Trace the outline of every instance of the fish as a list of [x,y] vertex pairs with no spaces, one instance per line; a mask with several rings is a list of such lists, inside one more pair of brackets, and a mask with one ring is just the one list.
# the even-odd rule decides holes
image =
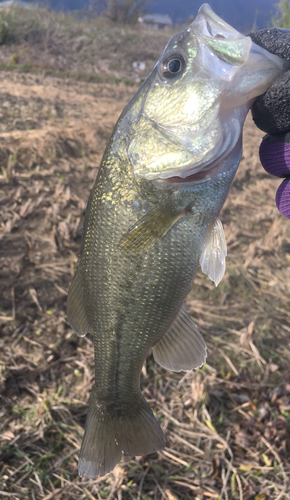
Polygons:
[[178,372],[191,370],[201,366],[206,360],[205,342],[184,303],[189,292],[198,266],[218,285],[225,271],[226,243],[219,215],[239,164],[242,151],[242,128],[247,113],[256,96],[263,93],[285,70],[285,62],[254,44],[250,38],[241,34],[217,16],[205,3],[191,24],[171,38],[151,73],[121,114],[108,143],[87,205],[78,266],[68,293],[68,321],[80,338],[91,332],[94,338],[95,382],[90,399],[87,420],[79,458],[79,475],[94,479],[110,472],[123,457],[145,455],[161,450],[165,445],[164,433],[140,390],[140,375],[144,361],[151,349],[156,362],[166,369]]

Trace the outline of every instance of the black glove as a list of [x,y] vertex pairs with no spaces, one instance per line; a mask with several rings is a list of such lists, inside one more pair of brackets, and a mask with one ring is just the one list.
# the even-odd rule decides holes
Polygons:
[[[290,219],[290,70],[285,73],[261,96],[257,98],[252,107],[252,114],[255,124],[262,130],[269,134],[263,140],[260,147],[260,156],[261,162],[266,171],[273,175],[286,178],[279,187],[276,196],[276,201],[278,208],[282,214]],[[289,59],[290,66],[290,30],[276,28],[268,29],[259,30],[249,35],[254,43],[260,46],[284,59]]]

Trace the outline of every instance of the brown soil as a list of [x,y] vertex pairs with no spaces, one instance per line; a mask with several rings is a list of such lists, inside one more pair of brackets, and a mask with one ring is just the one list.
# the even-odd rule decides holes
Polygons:
[[88,197],[104,148],[119,115],[137,88],[118,84],[92,84],[3,71],[0,75],[0,247],[0,395],[1,399],[0,420],[0,497],[16,499],[162,499],[242,499],[246,500],[289,499],[290,453],[290,341],[290,223],[277,212],[274,199],[279,181],[266,174],[259,164],[258,148],[262,135],[248,118],[245,130],[244,157],[222,213],[228,247],[227,272],[218,289],[199,271],[187,304],[207,340],[209,354],[207,363],[202,369],[182,375],[165,372],[149,357],[142,373],[142,389],[166,434],[168,447],[156,456],[140,457],[120,465],[110,474],[95,481],[80,479],[77,474],[77,460],[93,378],[93,337],[77,338],[66,320],[66,297],[78,256],[83,218]]

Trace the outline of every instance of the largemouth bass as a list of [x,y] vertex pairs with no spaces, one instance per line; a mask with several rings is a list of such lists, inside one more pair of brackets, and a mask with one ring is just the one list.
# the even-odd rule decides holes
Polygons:
[[90,332],[94,334],[95,361],[95,383],[90,400],[89,409],[79,462],[79,474],[93,479],[112,470],[124,454],[131,456],[148,454],[163,448],[165,444],[164,435],[149,406],[141,395],[139,381],[142,366],[151,347],[155,359],[161,366],[174,371],[189,370],[201,366],[206,358],[206,347],[203,339],[183,303],[190,290],[199,261],[203,270],[217,284],[224,274],[226,247],[219,215],[241,158],[243,123],[253,99],[264,91],[284,70],[284,62],[256,45],[224,22],[205,3],[193,23],[170,40],[153,70],[121,115],[105,151],[97,178],[89,199],[85,218],[79,264],[68,294],[68,319],[77,334],[83,336]]

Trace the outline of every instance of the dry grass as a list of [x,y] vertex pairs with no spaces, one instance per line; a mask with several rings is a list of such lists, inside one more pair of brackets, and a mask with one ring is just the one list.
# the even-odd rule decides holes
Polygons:
[[1,170],[0,281],[0,395],[1,399],[0,418],[0,498],[44,500],[57,499],[122,499],[277,500],[290,499],[290,375],[289,371],[290,351],[290,222],[278,214],[274,200],[277,181],[263,172],[258,160],[258,145],[262,136],[249,120],[246,127],[244,157],[222,214],[229,251],[226,276],[217,289],[199,272],[188,300],[188,306],[205,336],[209,349],[208,362],[202,369],[182,375],[164,371],[149,357],[142,373],[142,389],[166,434],[167,448],[156,456],[140,457],[119,465],[112,473],[95,481],[78,478],[77,461],[93,378],[93,338],[77,338],[66,321],[66,293],[73,274],[80,245],[81,229],[86,203],[105,145],[120,112],[136,89],[120,85],[85,83],[11,73],[0,73],[0,166]]
[[[77,19],[70,15],[58,14],[44,10],[30,10],[16,8],[0,11],[0,67],[25,71],[52,72],[61,76],[68,76],[80,79],[91,79],[102,81],[117,79],[122,79],[129,83],[138,82],[146,77],[156,62],[168,40],[174,34],[167,31],[149,30],[138,23],[135,27],[113,23],[105,18]],[[145,62],[146,68],[141,71],[134,69],[132,65],[135,60]]]

